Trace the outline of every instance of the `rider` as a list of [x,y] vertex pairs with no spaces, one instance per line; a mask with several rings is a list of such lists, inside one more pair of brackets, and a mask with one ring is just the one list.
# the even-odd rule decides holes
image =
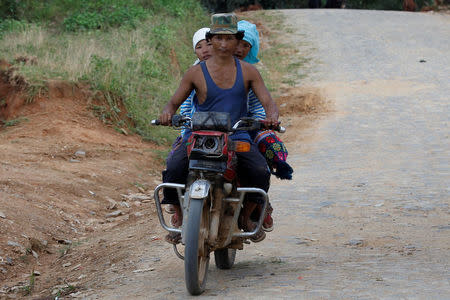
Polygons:
[[[282,179],[291,179],[293,170],[286,162],[287,154],[287,150],[283,142],[276,136],[275,132],[267,130],[268,131],[252,132],[250,134],[260,151],[265,157],[270,168],[273,174]],[[233,56],[252,64],[259,62],[257,57],[259,49],[259,34],[255,24],[244,20],[238,21],[238,30],[244,31],[244,38],[239,43]],[[206,32],[210,30],[207,28],[202,28],[195,33],[193,37],[193,44],[195,52],[198,58],[194,65],[202,61],[207,59],[211,56],[208,42],[206,42]],[[263,121],[266,117],[264,109],[254,92],[250,89],[248,95],[248,116]],[[180,105],[180,114],[191,118],[194,111],[193,102],[195,91],[193,91],[187,99]],[[269,204],[263,224],[263,230],[268,231],[273,231],[273,220],[271,216],[273,210],[269,202]],[[177,145],[186,130],[182,129],[181,135],[174,144],[174,148]],[[176,223],[177,216],[175,214],[171,219],[172,224]],[[258,212],[254,215],[259,216],[261,212],[262,206],[258,205]],[[167,204],[166,211],[170,213],[174,213],[168,206]]]
[[[192,39],[193,43],[193,48],[195,55],[196,53],[197,59],[193,65],[196,65],[201,62],[211,57],[211,43],[206,41],[206,33],[210,31],[210,28],[205,27],[200,29],[195,32]],[[180,109],[180,115],[191,117],[193,112],[192,111],[193,105],[192,100],[195,94],[195,90],[193,90],[187,99],[181,104]],[[174,214],[171,218],[171,225],[178,224],[178,216],[173,205],[168,203],[165,207],[165,211],[170,214]],[[172,150],[169,155],[166,161],[173,155],[173,151],[177,148],[182,141],[186,129],[183,128],[180,135],[176,139],[172,146]]]
[[[259,49],[259,35],[255,25],[245,20],[238,21],[238,30],[244,31],[244,38],[239,43],[234,54],[238,58],[252,64],[259,62],[257,56]],[[206,41],[206,33],[210,28],[202,28],[195,33],[193,37],[194,50],[198,58],[194,64],[195,65],[207,59],[211,56],[209,48],[210,47],[210,43]],[[262,105],[252,90],[250,88],[248,95],[248,116],[253,118],[262,120],[266,118],[266,114]],[[193,99],[195,95],[195,89],[184,102],[180,106],[180,115],[191,117],[196,108],[193,105]],[[181,130],[181,136],[184,136],[185,130]]]
[[[292,179],[293,170],[286,161],[288,152],[284,144],[275,133],[273,130],[262,130],[264,131],[252,132],[250,134],[260,151],[264,155],[273,175],[281,179]],[[252,64],[260,62],[257,57],[259,49],[259,34],[257,30],[256,25],[245,20],[238,21],[238,29],[245,32],[243,40],[239,44],[234,55],[238,58]],[[248,96],[249,112],[249,116],[258,119],[265,119],[265,112],[255,94],[250,89]],[[269,203],[262,226],[264,231],[273,231],[272,207]],[[257,219],[261,213],[262,206],[258,204],[255,214]]]
[[[242,117],[247,116],[247,92],[251,87],[264,107],[269,125],[276,125],[278,121],[278,109],[266,88],[259,72],[252,66],[233,57],[236,48],[244,33],[237,30],[237,17],[233,14],[217,14],[212,16],[212,27],[207,36],[207,41],[211,42],[213,55],[207,60],[190,68],[183,77],[179,87],[164,109],[160,117],[161,124],[169,125],[173,114],[188,95],[195,89],[194,105],[197,111],[220,111],[229,113],[233,122],[237,122]],[[254,144],[251,144],[250,152],[237,153],[238,163],[238,173],[241,179],[241,183],[246,186],[257,187],[268,191],[270,174],[267,168],[267,163]],[[186,152],[186,142],[189,132],[183,138],[183,142],[174,150],[173,154],[167,162],[167,169],[163,175],[163,182],[185,183],[188,171],[188,160]],[[244,220],[242,226],[244,230],[252,230],[255,225],[249,218],[256,205],[263,201],[260,196],[250,195],[249,199],[251,204],[244,207],[242,213]],[[182,218],[177,193],[172,189],[164,189],[164,204],[174,204],[177,213],[180,217],[177,225],[181,225]],[[247,131],[238,131],[229,137],[236,140],[252,141]],[[170,233],[165,239],[172,243],[178,243],[181,236]],[[259,241],[265,238],[264,231],[259,231],[254,241]]]

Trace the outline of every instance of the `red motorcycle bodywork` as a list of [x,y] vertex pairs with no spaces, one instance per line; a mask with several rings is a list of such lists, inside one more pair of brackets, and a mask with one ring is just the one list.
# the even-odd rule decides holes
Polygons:
[[233,181],[236,177],[236,173],[237,159],[235,151],[233,149],[233,141],[229,138],[228,134],[223,132],[217,131],[212,131],[200,130],[192,132],[192,133],[188,140],[187,147],[187,155],[190,160],[192,151],[196,146],[197,139],[204,136],[213,137],[217,137],[221,142],[221,158],[216,158],[225,161],[226,159],[226,169],[223,175],[224,179],[229,182]]

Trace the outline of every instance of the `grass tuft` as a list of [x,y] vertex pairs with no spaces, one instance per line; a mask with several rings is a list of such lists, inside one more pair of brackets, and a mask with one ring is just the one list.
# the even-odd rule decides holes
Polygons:
[[20,117],[18,118],[6,121],[3,121],[3,127],[9,127],[14,126],[20,124],[20,123],[26,121],[24,122],[28,121],[28,119],[24,117]]
[[24,296],[28,296],[31,295],[34,289],[35,283],[35,275],[33,270],[29,278],[29,283],[21,288],[22,291]]

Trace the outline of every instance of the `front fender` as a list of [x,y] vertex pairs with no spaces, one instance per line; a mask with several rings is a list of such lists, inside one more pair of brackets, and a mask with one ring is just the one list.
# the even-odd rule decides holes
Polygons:
[[210,182],[207,180],[201,179],[199,179],[192,183],[189,190],[189,195],[191,199],[203,199],[207,197],[209,193],[211,186]]

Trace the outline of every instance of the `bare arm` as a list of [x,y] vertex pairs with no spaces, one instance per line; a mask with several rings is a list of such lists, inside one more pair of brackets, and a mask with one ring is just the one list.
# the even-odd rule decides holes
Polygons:
[[275,102],[272,98],[264,83],[264,82],[258,70],[252,66],[249,66],[248,71],[250,82],[250,88],[252,89],[263,106],[266,113],[266,119],[271,125],[275,125],[278,123],[278,119],[279,115],[278,108]]
[[175,113],[178,108],[187,97],[188,97],[195,86],[193,80],[196,66],[189,69],[184,75],[178,88],[175,93],[171,98],[164,108],[162,112],[159,117],[159,121],[164,125],[170,125],[172,117]]

